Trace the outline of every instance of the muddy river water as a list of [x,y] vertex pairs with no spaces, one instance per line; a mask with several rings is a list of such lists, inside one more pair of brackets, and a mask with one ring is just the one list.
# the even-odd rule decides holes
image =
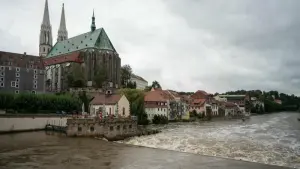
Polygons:
[[[281,168],[275,166],[280,166],[300,168],[300,124],[297,120],[300,114],[296,113],[278,113],[266,115],[258,116],[253,116],[250,120],[243,122],[239,120],[227,121],[219,121],[195,123],[175,123],[164,126],[149,126],[149,127],[162,129],[161,133],[154,135],[132,138],[119,142],[108,142],[101,140],[90,138],[68,138],[62,134],[54,133],[36,132],[2,135],[0,135],[0,168],[7,169],[15,168],[30,169],[38,168],[53,169],[63,169],[67,168],[78,169],[102,168],[106,169],[119,168],[129,169],[142,168],[173,168],[171,169],[181,168]],[[210,156],[222,157],[221,158],[209,157]],[[257,163],[243,162],[249,161]]]

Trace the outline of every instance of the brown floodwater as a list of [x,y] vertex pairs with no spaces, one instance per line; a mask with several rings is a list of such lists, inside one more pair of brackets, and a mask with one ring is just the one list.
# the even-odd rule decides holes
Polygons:
[[22,133],[16,134],[0,135],[0,169],[7,169],[78,169],[150,169],[178,169],[189,168],[193,169],[206,168],[227,168],[231,169],[236,168],[243,168],[247,169],[258,168],[266,169],[277,168],[283,168],[281,167],[273,166],[228,159],[204,156],[194,154],[165,150],[141,147],[105,141],[92,138],[69,138],[62,134],[57,133],[35,132],[28,133]]

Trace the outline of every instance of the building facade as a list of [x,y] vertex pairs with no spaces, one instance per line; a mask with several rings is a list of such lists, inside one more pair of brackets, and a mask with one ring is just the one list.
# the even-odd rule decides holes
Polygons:
[[6,92],[13,92],[17,94],[24,92],[37,93],[41,93],[45,92],[45,70],[42,58],[37,56],[27,55],[26,53],[22,54],[13,53],[5,52],[0,51],[0,90]]
[[133,82],[137,83],[136,84],[136,89],[140,89],[143,90],[148,86],[148,82],[143,78],[137,75],[133,74],[132,73],[130,81]]
[[95,116],[99,115],[99,113],[102,113],[103,116],[115,115],[116,116],[122,117],[126,117],[130,116],[130,104],[128,100],[125,95],[115,94],[107,94],[101,93],[103,94],[98,94],[96,95],[91,103],[91,114]]
[[44,65],[46,66],[47,76],[47,88],[51,91],[58,92],[75,86],[71,86],[68,78],[72,73],[73,77],[74,70],[82,74],[81,80],[85,83],[79,87],[101,87],[95,80],[99,73],[100,72],[104,74],[106,83],[109,81],[110,87],[119,88],[121,82],[120,78],[121,60],[118,54],[103,28],[96,29],[94,12],[92,18],[92,23],[88,32],[69,38],[66,24],[64,4],[62,8],[60,26],[58,30],[58,34],[57,41],[52,48],[52,30],[49,17],[48,2],[46,0],[40,38],[40,54],[44,59]]

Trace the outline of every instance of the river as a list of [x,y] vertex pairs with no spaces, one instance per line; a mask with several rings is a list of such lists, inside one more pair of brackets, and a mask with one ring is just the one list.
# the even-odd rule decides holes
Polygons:
[[296,119],[300,117],[300,113],[275,113],[266,115],[252,116],[250,120],[243,122],[241,120],[221,121],[196,123],[175,123],[163,126],[154,126],[151,128],[160,128],[163,132],[156,135],[153,135],[141,137],[135,137],[128,140],[122,141],[122,143],[178,151],[205,155],[222,157],[261,163],[300,168],[300,122]]
[[[140,137],[136,137],[120,142],[108,142],[91,138],[69,138],[62,134],[54,133],[36,132],[2,135],[0,135],[0,168],[7,169],[19,168],[26,169],[42,168],[47,169],[65,168],[80,169],[84,168],[125,169],[137,169],[141,168],[145,169],[160,168],[164,169],[169,168],[193,168],[198,169],[200,165],[204,168],[243,168],[245,169],[256,168],[268,169],[281,167],[262,165],[257,163],[273,164],[272,165],[300,168],[300,124],[297,120],[300,114],[292,113],[277,113],[268,115],[254,116],[249,120],[244,122],[240,120],[204,122],[200,123],[175,123],[164,126],[149,126],[149,127],[162,129],[161,133],[154,135]],[[178,152],[162,150],[164,149],[178,151]],[[242,162],[247,161],[259,162],[253,163]],[[135,146],[138,145],[151,148],[146,148]],[[208,157],[210,156],[224,157],[220,158]],[[228,158],[235,159],[240,160],[228,160]]]

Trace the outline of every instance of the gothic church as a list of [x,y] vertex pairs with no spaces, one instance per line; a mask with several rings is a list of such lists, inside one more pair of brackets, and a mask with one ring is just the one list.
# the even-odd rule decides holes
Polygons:
[[53,47],[52,32],[52,27],[50,21],[48,5],[48,1],[46,0],[45,5],[43,19],[41,26],[39,50],[39,55],[43,58],[44,64],[46,67],[47,75],[47,79],[46,85],[49,91],[61,91],[70,88],[67,75],[72,71],[78,70],[84,74],[84,78],[86,83],[85,86],[94,87],[95,83],[94,79],[97,71],[101,66],[105,71],[106,77],[110,88],[119,88],[121,82],[120,78],[121,60],[118,54],[103,28],[96,28],[94,12],[93,14],[91,26],[89,31],[85,33],[69,38],[66,23],[64,5],[62,6],[62,10],[60,24],[58,31],[57,41]]

